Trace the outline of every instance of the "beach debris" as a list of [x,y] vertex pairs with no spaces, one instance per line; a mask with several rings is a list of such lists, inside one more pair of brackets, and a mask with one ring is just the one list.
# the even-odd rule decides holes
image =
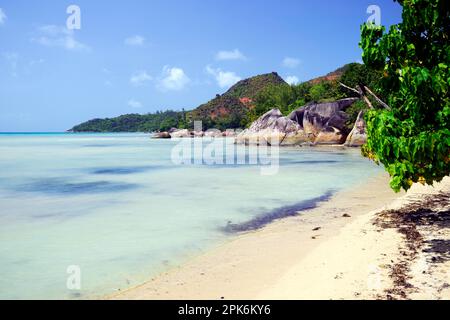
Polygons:
[[343,214],[342,218],[343,217],[345,218],[349,218],[352,217],[348,214]]
[[[373,224],[383,229],[396,229],[402,236],[404,241],[399,248],[400,257],[397,261],[391,260],[389,267],[393,286],[385,290],[386,297],[381,296],[378,298],[391,300],[404,299],[409,299],[409,295],[419,290],[412,283],[411,266],[419,256],[424,254],[429,256],[428,259],[429,263],[437,264],[450,260],[450,247],[448,239],[428,239],[421,233],[426,232],[437,238],[438,234],[432,230],[450,228],[450,192],[441,192],[412,199],[409,204],[399,209],[387,210],[379,212]],[[444,248],[440,245],[444,244]]]
[[342,279],[344,274],[341,272],[337,274],[336,275],[334,278],[336,280]]
[[311,230],[313,231],[317,231],[321,230],[321,227],[317,227],[313,229]]

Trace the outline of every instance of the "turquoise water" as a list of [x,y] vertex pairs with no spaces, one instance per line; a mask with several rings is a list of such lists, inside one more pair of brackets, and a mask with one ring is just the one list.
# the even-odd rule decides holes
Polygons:
[[[330,150],[303,148],[286,148],[280,150],[280,169],[276,175],[262,176],[260,167],[244,165],[175,165],[170,158],[176,142],[168,140],[153,140],[143,134],[0,134],[0,299],[52,299],[93,298],[138,284],[152,276],[232,237],[234,232],[256,228],[271,221],[279,215],[287,215],[354,184],[379,173],[381,169],[360,156],[359,150]],[[70,290],[66,287],[68,266],[79,266],[81,273],[81,290]],[[241,145],[235,151],[243,155],[247,150]]]

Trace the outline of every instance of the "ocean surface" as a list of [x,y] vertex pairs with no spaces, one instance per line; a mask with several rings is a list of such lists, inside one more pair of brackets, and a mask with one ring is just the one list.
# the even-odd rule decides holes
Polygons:
[[[280,166],[276,174],[262,175],[260,165],[238,164],[181,164],[173,162],[173,151],[179,142],[168,140],[153,140],[146,134],[0,134],[0,299],[68,299],[95,298],[134,286],[161,272],[217,245],[240,232],[256,229],[276,219],[294,214],[328,199],[335,192],[348,188],[380,173],[382,169],[361,156],[359,149],[281,148],[279,155]],[[237,156],[252,154],[245,146],[232,147]],[[80,289],[67,284],[73,275],[75,269]],[[193,147],[204,151],[209,143]]]

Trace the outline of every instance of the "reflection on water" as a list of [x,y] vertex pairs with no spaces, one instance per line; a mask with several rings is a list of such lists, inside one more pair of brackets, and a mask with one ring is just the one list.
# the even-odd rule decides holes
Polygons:
[[[253,230],[279,218],[292,215],[298,211],[326,200],[331,194],[378,173],[381,169],[360,156],[359,150],[330,150],[303,148],[285,148],[280,151],[280,170],[275,176],[262,176],[259,167],[254,165],[175,166],[170,159],[175,142],[168,140],[153,140],[142,134],[0,134],[0,275],[0,298],[74,298],[93,297],[138,284],[159,272],[232,237],[229,231]],[[67,266],[78,265],[82,273],[82,290],[74,292],[66,288]],[[244,156],[245,146],[235,146],[237,154]]]

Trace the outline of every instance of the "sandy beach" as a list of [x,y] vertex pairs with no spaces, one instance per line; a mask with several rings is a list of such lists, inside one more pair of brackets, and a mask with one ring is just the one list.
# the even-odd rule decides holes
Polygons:
[[298,216],[278,220],[259,230],[238,235],[232,240],[181,265],[161,274],[134,288],[111,295],[108,299],[419,299],[450,299],[450,273],[449,244],[450,238],[449,208],[450,178],[433,187],[416,185],[407,193],[395,194],[388,186],[388,176],[382,175],[360,185],[356,185],[349,190],[338,193],[330,200],[313,209],[301,212]]

